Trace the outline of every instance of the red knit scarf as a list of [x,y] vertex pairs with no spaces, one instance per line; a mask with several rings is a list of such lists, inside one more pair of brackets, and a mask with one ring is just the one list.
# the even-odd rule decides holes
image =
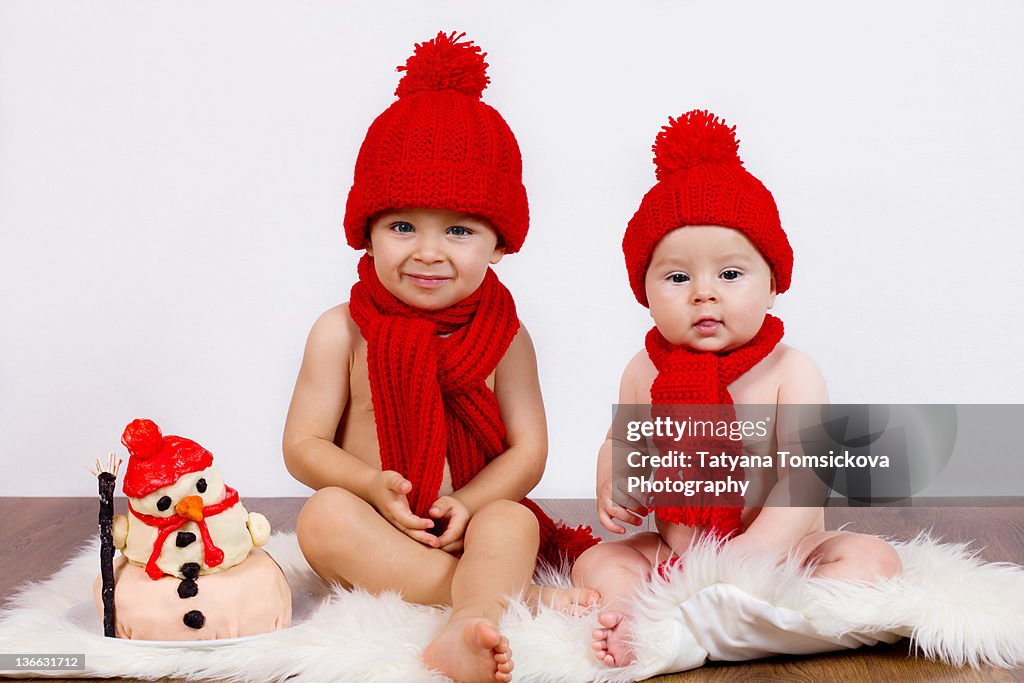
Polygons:
[[[154,580],[161,578],[164,572],[156,565],[165,541],[170,534],[191,520],[186,517],[178,515],[167,517],[160,517],[137,512],[128,500],[128,509],[136,518],[149,526],[156,527],[159,531],[150,557],[146,567],[146,573]],[[224,561],[224,552],[214,544],[207,526],[206,518],[220,513],[239,502],[238,492],[229,486],[225,486],[225,497],[218,503],[203,507],[202,512],[203,519],[196,522],[199,529],[204,549],[204,562],[207,567],[216,567]]]
[[[358,265],[359,280],[352,288],[349,310],[367,342],[368,373],[376,423],[382,469],[398,471],[413,484],[408,500],[413,513],[424,518],[433,502],[437,500],[447,458],[454,490],[465,486],[487,463],[506,450],[505,431],[496,397],[486,384],[486,379],[496,368],[520,328],[512,296],[489,268],[481,286],[467,298],[447,308],[433,312],[409,306],[387,291],[376,275],[371,256],[363,256]],[[521,501],[535,513],[541,525],[541,556],[556,564],[563,555],[572,560],[597,540],[590,536],[589,527],[572,530],[556,524],[530,500]]]
[[[646,350],[658,373],[651,387],[652,415],[658,417],[733,422],[736,418],[733,399],[726,388],[766,357],[782,339],[784,330],[781,320],[768,314],[761,328],[752,340],[743,346],[727,353],[698,352],[669,343],[655,327],[646,335]],[[692,498],[695,504],[687,507],[657,506],[657,517],[666,521],[707,529],[724,539],[740,530],[740,516],[744,503],[741,493],[718,495],[706,494]],[[669,449],[684,452],[692,457],[691,465],[681,471],[683,479],[718,481],[730,476],[735,480],[743,480],[744,474],[740,466],[730,472],[722,468],[700,467],[695,450],[708,451],[712,454],[741,455],[743,443],[725,438],[685,437],[678,440],[671,438],[654,439],[663,456]],[[700,411],[685,407],[694,405],[708,406]],[[667,473],[659,472],[658,478]]]

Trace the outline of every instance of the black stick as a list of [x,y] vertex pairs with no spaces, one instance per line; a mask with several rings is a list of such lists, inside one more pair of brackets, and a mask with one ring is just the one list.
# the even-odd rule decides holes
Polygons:
[[114,546],[112,535],[113,513],[113,496],[116,480],[115,474],[108,472],[101,472],[98,476],[98,480],[100,504],[98,520],[100,539],[100,561],[102,588],[101,592],[104,615],[103,614],[104,636],[109,637],[116,637],[115,630],[114,578],[113,571]]

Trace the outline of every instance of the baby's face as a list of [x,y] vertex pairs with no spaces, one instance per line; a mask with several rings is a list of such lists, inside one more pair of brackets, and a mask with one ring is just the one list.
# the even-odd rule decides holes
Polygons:
[[438,310],[449,307],[471,295],[482,283],[489,265],[497,263],[504,254],[504,246],[498,246],[498,234],[487,219],[453,211],[428,209],[395,209],[380,214],[371,221],[367,252],[373,258],[376,272],[382,284],[389,292],[408,305],[427,310]]
[[738,230],[717,226],[687,226],[668,233],[655,247],[644,280],[651,314],[659,331],[669,342],[699,351],[720,352],[730,351],[749,342],[761,328],[767,311],[774,303],[776,291],[770,267],[750,240]]

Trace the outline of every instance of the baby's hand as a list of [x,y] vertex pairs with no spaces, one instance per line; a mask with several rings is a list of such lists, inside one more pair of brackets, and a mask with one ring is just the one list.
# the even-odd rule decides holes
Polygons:
[[451,553],[461,552],[463,548],[463,538],[469,519],[469,513],[465,505],[454,496],[442,496],[432,505],[428,513],[435,521],[436,528],[444,530],[437,539],[442,550]]
[[[636,499],[626,492],[620,491],[614,493],[612,477],[600,482],[597,493],[597,508],[599,520],[604,528],[616,534],[623,534],[627,529],[619,524],[615,520],[626,522],[638,527],[642,522],[642,517],[646,516],[649,511],[644,502]],[[618,505],[613,498],[613,494],[621,500],[627,500],[628,504],[624,506]]]
[[412,484],[396,471],[386,470],[375,475],[370,488],[370,502],[385,519],[395,527],[415,540],[431,547],[439,547],[439,539],[425,530],[433,526],[432,520],[419,517],[413,514],[409,505],[407,495],[412,491]]

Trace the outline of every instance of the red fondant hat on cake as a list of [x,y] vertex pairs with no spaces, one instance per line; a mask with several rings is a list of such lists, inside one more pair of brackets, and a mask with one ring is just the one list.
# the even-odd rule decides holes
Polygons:
[[745,169],[739,156],[735,130],[708,111],[693,110],[663,127],[652,147],[658,182],[644,197],[638,209],[628,224],[622,244],[631,287],[638,301],[648,306],[644,282],[651,255],[659,240],[674,229],[689,225],[713,225],[738,229],[754,244],[771,267],[779,294],[790,287],[793,262],[793,252],[782,226],[774,199],[762,183]]
[[359,151],[343,224],[348,242],[355,249],[365,248],[368,222],[377,212],[398,208],[446,209],[482,216],[495,226],[509,254],[519,250],[527,234],[529,221],[527,197],[522,181],[522,162],[518,144],[509,126],[498,112],[480,99],[489,81],[481,48],[453,33],[448,35],[439,32],[433,40],[417,44],[413,55],[397,70],[406,72],[394,93],[399,98],[374,120]]
[[121,440],[130,453],[123,484],[124,494],[132,498],[141,498],[178,480],[182,475],[207,469],[213,464],[213,455],[197,443],[189,439],[177,436],[163,436],[159,428],[153,421],[146,419],[136,419],[125,427]]

